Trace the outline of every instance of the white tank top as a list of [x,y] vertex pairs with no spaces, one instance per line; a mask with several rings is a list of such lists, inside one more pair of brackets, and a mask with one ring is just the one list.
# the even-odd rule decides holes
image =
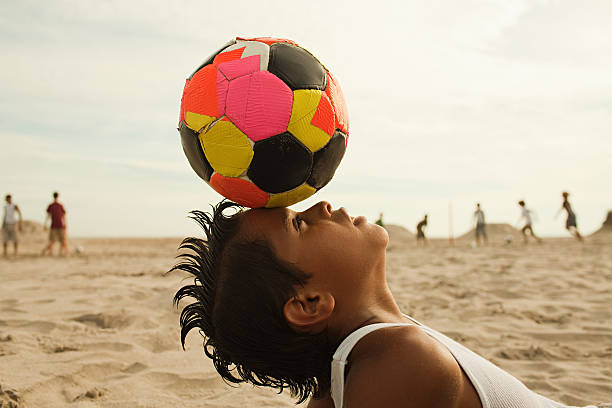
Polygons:
[[16,204],[12,203],[10,204],[6,204],[4,208],[4,220],[3,220],[5,224],[15,224],[17,221],[16,213],[15,209],[15,205]]
[[[470,380],[477,392],[483,408],[577,408],[558,403],[529,390],[526,386],[513,376],[467,348],[439,332],[428,327],[407,316],[405,316],[416,324],[420,329],[443,345],[449,350]],[[340,345],[333,356],[331,371],[331,395],[336,408],[343,408],[344,376],[348,356],[355,345],[361,338],[374,331],[381,328],[414,325],[410,323],[378,323],[362,327],[350,334]],[[597,408],[591,405],[583,408]]]

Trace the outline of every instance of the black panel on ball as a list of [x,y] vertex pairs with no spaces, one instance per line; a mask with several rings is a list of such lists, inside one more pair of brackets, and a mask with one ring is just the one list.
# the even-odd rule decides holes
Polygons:
[[312,173],[308,181],[309,184],[317,189],[324,187],[332,178],[344,154],[346,147],[346,136],[340,131],[336,130],[333,136],[325,146],[314,153],[313,168]]
[[236,40],[234,39],[229,41],[206,59],[189,77],[190,81],[195,74],[195,73],[207,65],[212,64],[214,58],[224,50],[230,46],[236,44]]
[[270,53],[268,67],[268,71],[274,74],[283,80],[292,90],[301,89],[314,89],[325,90],[327,83],[327,77],[325,69],[314,56],[302,48],[288,43],[275,43],[270,46]]
[[297,187],[306,181],[311,170],[313,158],[309,149],[305,146],[289,132],[287,132],[256,142],[253,147],[254,155],[247,173],[250,180],[263,190],[269,193],[281,193]]
[[213,173],[213,169],[206,158],[202,149],[197,133],[191,129],[187,127],[184,121],[181,121],[179,127],[179,131],[184,152],[192,168],[201,178],[208,183]]

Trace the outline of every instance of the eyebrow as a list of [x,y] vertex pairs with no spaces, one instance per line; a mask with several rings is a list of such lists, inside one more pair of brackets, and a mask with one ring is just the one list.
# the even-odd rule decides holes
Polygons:
[[289,211],[285,211],[285,215],[283,224],[284,226],[285,231],[288,233],[290,232],[290,225],[291,223]]

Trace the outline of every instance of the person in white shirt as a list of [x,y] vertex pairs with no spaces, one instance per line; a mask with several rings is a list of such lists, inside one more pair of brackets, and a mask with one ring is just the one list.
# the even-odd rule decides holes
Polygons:
[[18,251],[17,225],[21,232],[22,226],[22,215],[18,206],[12,202],[12,196],[8,193],[5,198],[6,203],[4,209],[2,226],[3,246],[3,255],[7,257],[7,248],[9,242],[13,242],[14,248],[14,254],[17,255]]
[[542,242],[540,238],[536,236],[533,230],[532,223],[533,223],[532,218],[533,211],[528,209],[525,205],[525,201],[521,200],[517,203],[521,208],[521,214],[517,222],[524,218],[524,224],[521,230],[525,244],[528,243],[528,237],[527,232],[529,232],[532,237],[539,243]]

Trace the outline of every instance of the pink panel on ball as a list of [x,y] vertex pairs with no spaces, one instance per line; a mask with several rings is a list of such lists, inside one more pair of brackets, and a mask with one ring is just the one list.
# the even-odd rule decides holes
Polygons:
[[230,82],[227,95],[226,114],[238,128],[252,140],[257,141],[285,132],[287,128],[291,114],[293,99],[293,92],[286,84],[272,73],[265,71],[259,71],[249,75],[238,78]]
[[217,91],[218,116],[221,116],[225,114],[226,106],[226,102],[229,85],[229,82],[221,72],[218,72],[216,81]]
[[260,55],[254,55],[247,57],[238,60],[231,61],[218,65],[218,70],[222,72],[228,80],[232,80],[237,78],[260,70]]

